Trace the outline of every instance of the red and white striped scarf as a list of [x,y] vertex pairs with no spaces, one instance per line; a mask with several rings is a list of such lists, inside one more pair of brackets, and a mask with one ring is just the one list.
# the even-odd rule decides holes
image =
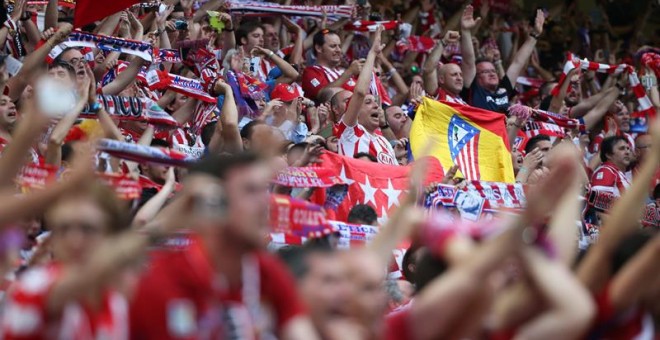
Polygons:
[[247,14],[261,14],[272,15],[283,14],[297,16],[312,16],[321,17],[326,13],[328,18],[351,18],[354,12],[354,6],[349,5],[308,6],[283,5],[272,3],[265,3],[253,1],[239,1],[235,0],[227,2],[230,12],[241,12]]
[[399,22],[395,20],[385,21],[375,21],[360,20],[350,23],[346,24],[343,28],[350,31],[371,32],[375,32],[378,26],[381,25],[383,26],[384,30],[394,30],[398,28]]
[[648,115],[648,117],[655,117],[655,111],[652,104],[639,80],[637,74],[632,66],[625,64],[611,65],[592,62],[585,58],[581,60],[576,56],[569,52],[567,55],[567,61],[564,67],[562,75],[560,77],[558,85],[552,90],[552,95],[555,96],[559,94],[559,90],[566,78],[568,72],[575,68],[579,68],[583,70],[595,71],[600,73],[619,74],[625,71],[629,71],[629,82],[633,92],[638,101],[639,106],[638,111],[631,115]]
[[424,36],[410,36],[406,38],[397,41],[396,46],[397,52],[402,54],[407,51],[423,53],[427,53],[431,51],[435,46],[435,42],[432,38]]

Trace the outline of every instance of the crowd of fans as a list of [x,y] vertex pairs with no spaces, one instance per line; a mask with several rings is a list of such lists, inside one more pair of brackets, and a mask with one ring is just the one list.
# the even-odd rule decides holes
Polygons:
[[[0,339],[571,339],[656,339],[660,331],[660,122],[653,118],[660,107],[658,34],[647,33],[646,21],[659,11],[656,1],[602,1],[592,13],[582,13],[573,1],[558,2],[551,8],[531,8],[509,0],[477,1],[286,1],[271,5],[283,11],[262,10],[268,3],[254,2],[252,11],[234,10],[244,1],[205,0],[132,1],[126,9],[74,29],[74,10],[69,1],[5,1],[2,11],[0,70],[0,260]],[[525,187],[526,207],[513,214],[503,212],[493,220],[467,222],[452,209],[427,211],[419,203],[440,184],[424,181],[430,163],[412,157],[409,138],[417,107],[427,99],[481,108],[504,115],[515,179]],[[379,227],[379,233],[364,247],[338,250],[335,232],[277,249],[270,244],[270,205],[273,192],[308,201],[315,190],[273,185],[273,179],[286,168],[320,166],[323,153],[333,153],[363,161],[411,168],[408,191],[383,225],[377,225],[381,214],[368,204],[355,204],[345,222]],[[510,112],[520,104],[579,122],[579,128],[527,135],[535,118]],[[100,151],[100,140],[144,147],[165,157],[125,157]],[[565,67],[568,52],[598,64],[633,66],[614,72]],[[409,245],[400,265],[401,278],[388,275],[393,249],[404,242]],[[466,181],[456,166],[443,164],[446,172],[441,184],[462,187]],[[107,178],[138,182],[137,196],[118,195],[118,182]],[[112,43],[80,44],[82,32],[116,40]],[[40,172],[53,173],[40,187],[27,185],[28,177]],[[351,18],[334,17],[327,6],[351,6]],[[650,99],[652,114],[637,116],[641,96]],[[148,45],[159,58],[145,58],[136,51]],[[639,73],[643,91],[634,86]],[[298,13],[283,9],[300,5]]]

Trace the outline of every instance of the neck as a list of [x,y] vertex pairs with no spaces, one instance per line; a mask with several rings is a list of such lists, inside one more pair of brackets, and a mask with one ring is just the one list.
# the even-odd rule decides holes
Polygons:
[[210,257],[210,261],[216,271],[223,274],[231,285],[238,285],[241,281],[241,277],[242,257],[248,252],[246,248],[242,246],[242,242],[237,242],[228,237],[224,236],[218,239],[203,238],[204,244]]
[[11,139],[11,129],[8,127],[4,126],[0,126],[0,137],[1,137],[6,140]]
[[335,66],[327,60],[323,59],[317,59],[317,63],[319,66],[323,66],[331,68],[334,68]]
[[620,163],[612,162],[613,161],[608,161],[609,165],[610,164],[621,171],[625,171],[626,170],[626,166],[624,164]]

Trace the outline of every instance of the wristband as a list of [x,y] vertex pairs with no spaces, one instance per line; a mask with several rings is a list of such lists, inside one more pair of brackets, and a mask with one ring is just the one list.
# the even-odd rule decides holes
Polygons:
[[268,55],[268,58],[271,59],[273,58],[271,57],[273,57],[275,53],[272,51],[270,51]]
[[540,34],[536,34],[532,32],[530,32],[529,36],[533,37],[534,39],[538,40],[539,36],[540,36]]
[[101,107],[99,103],[97,102],[92,103],[94,104],[89,105],[89,112],[96,113],[98,113],[100,111]]

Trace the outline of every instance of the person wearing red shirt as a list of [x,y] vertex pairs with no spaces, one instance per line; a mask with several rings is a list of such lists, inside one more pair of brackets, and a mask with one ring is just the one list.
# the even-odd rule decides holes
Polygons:
[[314,53],[317,59],[316,65],[305,68],[302,75],[302,86],[306,97],[316,99],[320,90],[326,87],[342,87],[351,92],[356,86],[356,77],[359,73],[364,62],[356,60],[352,62],[348,69],[344,69],[340,67],[342,59],[341,41],[338,34],[330,30],[324,29],[314,35],[313,40]]
[[[625,137],[626,141],[630,144],[630,147],[634,152],[635,144],[633,136],[630,132],[630,114],[626,106],[620,100],[616,100],[607,110],[607,117],[612,117],[615,124],[615,126],[607,126],[607,129],[614,129],[618,135]],[[599,152],[603,141],[606,137],[606,131],[603,131],[595,137],[590,146],[590,152],[595,153]]]
[[625,138],[620,136],[612,136],[603,140],[600,155],[601,160],[603,164],[597,168],[591,177],[590,185],[592,190],[596,190],[610,193],[618,197],[630,186],[630,181],[625,172],[631,163],[632,159],[632,155],[630,150],[630,146]]
[[263,251],[268,240],[269,171],[265,163],[251,153],[238,155],[210,156],[193,166],[184,187],[192,201],[187,220],[193,228],[189,234],[175,240],[182,246],[157,250],[152,254],[148,269],[141,278],[131,309],[131,336],[135,339],[191,339],[224,337],[233,338],[249,338],[275,336],[285,339],[313,339],[317,337],[304,308],[295,291],[293,279],[277,259]]
[[105,339],[127,339],[128,304],[119,290],[121,285],[118,279],[123,271],[123,264],[138,256],[140,251],[147,245],[148,238],[128,229],[127,212],[110,189],[88,181],[94,176],[89,176],[87,160],[83,157],[86,167],[75,166],[67,182],[59,188],[55,187],[45,189],[60,193],[51,202],[45,214],[45,220],[50,229],[49,242],[54,261],[46,265],[33,267],[19,277],[18,281],[11,287],[6,297],[0,334],[3,339],[92,339],[101,337]]
[[[653,339],[652,323],[648,316],[649,306],[656,305],[660,284],[660,270],[657,260],[660,249],[660,237],[639,230],[639,221],[643,213],[643,207],[648,196],[648,189],[660,162],[660,122],[656,122],[650,130],[655,132],[652,135],[652,147],[640,165],[638,172],[632,184],[614,204],[609,211],[608,216],[599,232],[598,242],[594,243],[576,268],[577,277],[593,296],[598,306],[598,315],[591,328],[590,338],[623,339]],[[618,138],[617,144],[627,144],[622,137],[611,137]],[[602,144],[605,149],[609,139],[605,139]]]
[[376,97],[368,92],[369,83],[372,77],[372,72],[376,56],[382,52],[380,33],[383,27],[379,27],[376,33],[374,42],[358,79],[357,85],[344,114],[337,125],[334,133],[339,139],[339,154],[352,157],[360,153],[367,153],[376,158],[379,163],[393,165],[397,165],[396,155],[388,139],[383,136],[384,129],[394,140],[394,135],[387,124],[384,114]]

